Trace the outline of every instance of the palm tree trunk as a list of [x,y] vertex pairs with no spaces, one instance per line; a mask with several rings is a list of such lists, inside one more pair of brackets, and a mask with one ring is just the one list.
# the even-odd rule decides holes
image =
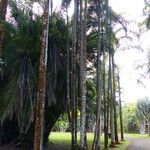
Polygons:
[[110,49],[112,48],[109,48],[109,78],[108,83],[109,81],[108,85],[109,87],[109,91],[108,95],[109,93],[110,107],[110,124],[111,138],[111,146],[114,146],[114,113],[113,106],[112,91],[112,66],[111,61],[112,63],[111,58],[112,60],[111,56],[110,52],[111,54],[110,50],[111,51]]
[[[81,97],[81,126],[80,143],[80,149],[83,150],[87,150],[86,137],[86,34],[87,26],[86,28],[87,24],[86,26],[87,18],[87,0],[85,0],[84,6],[84,19],[83,16],[82,14],[83,8],[82,9],[83,2],[84,1],[80,0],[80,15],[81,31],[81,39],[80,44],[81,42],[80,57],[80,81]],[[84,20],[84,22],[83,23],[83,18]]]
[[70,115],[70,49],[69,34],[69,22],[68,9],[68,5],[66,8],[66,13],[67,27],[67,72],[66,70],[67,74],[67,111],[68,115],[69,127],[70,127],[71,120]]
[[[112,44],[111,40],[112,34],[112,20],[111,16],[110,9],[108,9],[108,7],[107,5],[108,16],[109,16],[108,25],[108,39],[107,44],[109,55],[109,76],[108,83],[109,89],[108,93],[110,102],[110,123],[111,139],[111,146],[114,146],[114,110],[113,95],[113,80],[112,71],[113,73],[112,66]],[[110,3],[106,4],[108,5],[108,4]]]
[[47,63],[47,57],[48,41],[49,23],[49,0],[45,0],[47,1],[44,1],[45,6],[44,11],[43,19],[44,28],[42,33],[41,50],[40,58],[39,71],[38,91],[37,96],[36,116],[35,125],[35,129],[34,146],[34,150],[43,150],[43,143],[44,125],[44,120],[45,108],[46,90],[46,81]]
[[120,83],[119,70],[118,73],[118,77],[117,75],[118,82],[119,96],[119,112],[120,116],[119,114],[120,118],[120,126],[121,138],[122,142],[124,139],[123,128],[122,115],[122,110],[121,97]]
[[[110,87],[108,86],[107,98],[106,102],[107,100],[106,105],[106,126],[107,134],[105,138],[107,139],[105,139],[106,141],[105,140],[106,150],[108,149],[108,141],[109,135],[108,134],[110,131],[109,125],[110,117],[110,96],[109,95]],[[108,76],[108,80],[109,82],[109,78]],[[109,84],[109,83],[108,82],[108,84]]]
[[107,105],[106,92],[106,86],[105,85],[106,81],[105,76],[106,76],[105,69],[106,56],[105,55],[105,46],[103,49],[103,63],[102,67],[103,81],[103,93],[104,107],[104,143],[105,149],[108,149],[108,136],[107,121],[107,112],[108,106],[107,108],[108,103]]
[[147,123],[148,135],[149,137],[150,135],[150,123],[148,119]]
[[3,39],[5,28],[5,22],[6,18],[7,8],[8,0],[1,0],[0,3],[0,58],[2,55],[2,47]]
[[115,76],[115,68],[114,64],[115,66],[114,59],[114,52],[112,52],[112,69],[113,83],[113,100],[114,114],[114,123],[115,137],[115,143],[119,143],[118,137],[118,133],[117,120],[116,104],[116,91]]
[[74,0],[74,15],[73,32],[73,46],[71,60],[71,66],[72,64],[71,69],[71,121],[72,119],[71,123],[72,131],[71,130],[72,136],[72,150],[75,150],[77,146],[77,101],[76,97],[77,91],[76,85],[77,81],[77,62],[76,58],[78,43],[78,7],[79,5],[77,0]]
[[[106,98],[105,83],[105,69],[106,55],[105,57],[106,50],[104,49],[107,49],[108,35],[109,37],[108,32],[108,20],[109,16],[107,15],[109,15],[108,8],[108,0],[106,0],[105,3],[105,18],[104,22],[106,23],[105,26],[105,42],[103,52],[103,69],[104,67],[103,81],[103,83],[104,81],[103,86],[104,84],[103,89],[104,105],[104,146],[106,150],[108,149],[108,128],[109,126],[108,127],[109,123],[109,95],[108,93],[108,98]],[[109,92],[109,88],[108,86],[108,90]]]
[[101,51],[101,33],[100,28],[101,30],[101,23],[100,21],[101,17],[100,19],[101,13],[101,2],[102,4],[101,0],[98,0],[98,45],[97,60],[97,92],[96,107],[97,111],[96,112],[96,125],[94,138],[92,148],[92,150],[100,150],[100,140],[101,124],[100,120],[101,120],[100,118],[101,106],[102,90],[101,75],[100,76],[101,72],[101,63],[100,58],[101,54],[100,49]]

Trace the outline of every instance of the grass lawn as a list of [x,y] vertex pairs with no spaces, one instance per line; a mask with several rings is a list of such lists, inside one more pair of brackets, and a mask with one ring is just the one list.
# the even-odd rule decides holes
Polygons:
[[140,138],[145,139],[150,138],[150,136],[147,135],[149,134],[125,134],[126,137],[133,138]]
[[[49,138],[49,142],[57,145],[61,145],[65,147],[69,147],[70,147],[71,143],[71,135],[70,133],[52,132],[51,134],[50,132]],[[108,149],[122,150],[126,150],[126,149],[128,145],[128,141],[123,141],[125,142],[121,142],[121,144],[116,146],[115,148],[110,148]],[[94,136],[93,133],[87,133],[87,137],[88,141],[89,149],[91,149],[92,144]],[[104,138],[105,137],[101,136],[101,145],[103,150],[104,144],[104,140],[103,140]],[[78,140],[79,138],[79,133],[78,135]],[[79,139],[78,142],[79,144]],[[69,148],[65,148],[67,149]]]

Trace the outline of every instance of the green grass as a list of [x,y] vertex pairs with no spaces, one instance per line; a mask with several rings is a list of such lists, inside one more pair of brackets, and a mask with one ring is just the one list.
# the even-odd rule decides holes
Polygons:
[[140,138],[145,139],[150,138],[150,136],[147,135],[149,134],[126,134],[125,133],[126,137],[133,138]]
[[127,141],[121,141],[120,143],[122,144],[118,145],[114,148],[108,148],[111,150],[126,150],[129,144],[129,142]]
[[[66,133],[61,132],[63,133],[59,132],[53,132],[51,133],[50,133],[49,137],[49,141],[55,144],[59,144],[70,145],[71,143],[71,134],[69,133],[64,132]],[[92,133],[88,133],[87,136],[89,146],[90,145],[92,145],[92,143],[94,136]],[[78,132],[77,136],[78,134],[77,139],[78,137],[78,145],[79,143],[79,138],[80,136]],[[102,142],[103,144],[103,139]]]
[[[70,146],[71,144],[71,134],[69,133],[53,132],[51,134],[50,132],[49,138],[49,142],[54,144],[59,145]],[[109,148],[110,150],[114,149],[115,150],[126,150],[127,147],[129,143],[127,142],[129,141],[123,141],[125,142],[121,142],[121,144],[116,146],[115,148]],[[90,149],[91,149],[94,136],[93,133],[87,133],[87,137],[89,148]],[[101,147],[103,150],[104,146],[104,138],[102,134],[101,139]],[[80,136],[78,132],[78,138],[79,140],[79,136]],[[78,139],[78,143],[79,145],[79,141]]]

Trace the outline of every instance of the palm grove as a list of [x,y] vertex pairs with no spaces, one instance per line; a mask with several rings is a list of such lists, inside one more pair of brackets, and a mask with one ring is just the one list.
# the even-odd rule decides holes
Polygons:
[[[120,79],[117,67],[114,60],[115,48],[118,44],[118,40],[113,30],[113,26],[117,23],[121,24],[123,30],[126,32],[125,20],[114,12],[109,5],[109,0],[103,0],[92,1],[84,0],[74,0],[74,12],[72,17],[69,16],[68,9],[72,0],[63,0],[59,12],[53,11],[53,0],[47,0],[35,1],[39,3],[43,10],[43,14],[37,14],[33,11],[34,1],[26,0],[22,1],[8,0],[1,0],[0,5],[0,85],[0,118],[1,122],[0,135],[0,144],[4,145],[12,143],[24,147],[30,147],[34,146],[34,150],[41,150],[48,141],[49,134],[60,115],[66,113],[68,117],[69,130],[72,136],[72,150],[79,149],[83,150],[88,149],[87,137],[88,113],[94,114],[95,122],[94,141],[93,139],[92,150],[96,150],[101,149],[100,136],[104,131],[104,145],[107,150],[109,145],[113,146],[119,143],[117,117],[118,105],[119,109],[121,136],[121,140],[124,140],[122,124],[122,117],[120,83]],[[80,131],[80,144],[77,143],[77,132]],[[6,10],[10,11],[9,19],[6,20]],[[78,122],[77,118],[80,113],[80,127],[77,126]],[[116,100],[116,91],[119,91],[119,101]],[[111,137],[111,144],[108,141],[109,134]]]

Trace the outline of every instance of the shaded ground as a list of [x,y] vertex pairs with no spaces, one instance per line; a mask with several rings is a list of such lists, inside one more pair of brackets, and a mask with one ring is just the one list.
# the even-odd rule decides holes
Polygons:
[[129,150],[150,150],[150,139],[144,139],[132,138],[128,138],[129,144],[128,148],[126,149]]
[[55,145],[51,144],[53,145],[49,145],[44,149],[47,150],[70,150],[72,148],[70,146],[64,145],[58,144],[60,145]]
[[[71,148],[71,147],[67,145],[57,144],[49,144],[43,149],[46,150],[70,150]],[[0,145],[0,150],[34,150],[32,149],[25,149],[19,148],[12,146],[5,146],[1,147]]]
[[[150,150],[150,137],[149,139],[148,135],[131,134],[125,134],[125,137],[126,141],[122,143],[124,144],[118,145],[112,150]],[[51,140],[49,144],[47,144],[46,148],[43,149],[46,150],[69,150],[71,149],[70,142],[70,134],[66,133],[65,134],[59,133],[51,133]],[[12,145],[7,145],[9,146],[1,147],[0,146],[0,150],[30,150],[28,149],[23,149],[17,148]],[[93,134],[88,134],[90,140],[88,141],[89,145],[90,146],[91,146],[93,137]],[[103,141],[102,142],[103,144]]]
[[[51,144],[53,145],[49,145],[45,148],[43,149],[46,150],[70,150],[71,149],[70,146],[60,145],[55,145]],[[10,147],[6,146],[4,147],[0,147],[0,150],[25,150],[27,149],[18,148],[11,146],[13,147],[8,146]],[[32,150],[31,148],[30,150]],[[29,150],[29,149],[28,148],[28,150]]]

